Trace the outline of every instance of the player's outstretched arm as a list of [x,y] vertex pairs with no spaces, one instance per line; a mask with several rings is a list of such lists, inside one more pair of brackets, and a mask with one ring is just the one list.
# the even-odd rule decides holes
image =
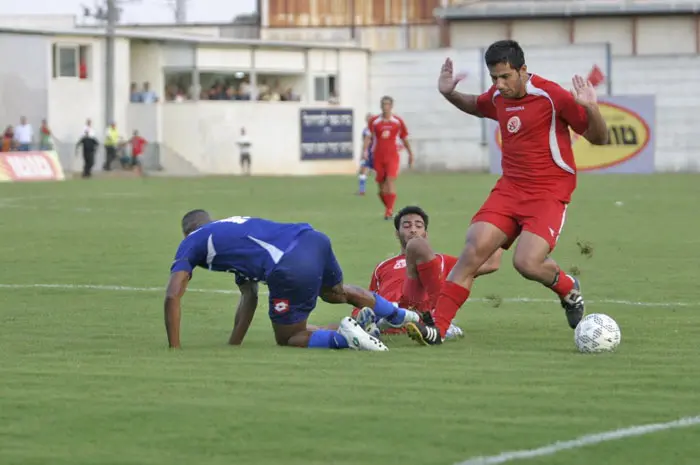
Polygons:
[[455,107],[468,114],[479,117],[483,117],[478,108],[477,103],[477,95],[464,94],[456,91],[456,87],[459,82],[466,78],[466,74],[460,74],[454,75],[453,66],[453,61],[448,57],[442,66],[438,82],[438,88],[441,94]]
[[183,270],[171,273],[166,292],[164,307],[164,317],[169,347],[174,348],[180,348],[181,301],[181,299],[185,292],[191,275]]
[[234,345],[240,345],[243,341],[252,322],[258,303],[258,284],[254,282],[244,282],[238,286],[242,294],[235,316],[234,327],[229,340],[229,344]]
[[591,82],[576,74],[572,80],[573,88],[571,93],[576,102],[584,108],[587,114],[588,123],[587,128],[582,135],[585,138],[593,145],[606,145],[608,142],[608,128],[599,108],[597,98],[597,94]]

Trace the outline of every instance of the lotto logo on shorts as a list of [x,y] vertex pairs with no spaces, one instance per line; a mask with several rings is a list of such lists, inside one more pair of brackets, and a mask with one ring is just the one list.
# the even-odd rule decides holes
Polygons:
[[273,299],[272,301],[273,311],[278,314],[282,314],[287,312],[291,309],[290,308],[289,300],[285,299]]

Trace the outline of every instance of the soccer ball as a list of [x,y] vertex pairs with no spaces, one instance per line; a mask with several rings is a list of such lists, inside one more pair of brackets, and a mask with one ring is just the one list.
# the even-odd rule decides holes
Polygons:
[[621,332],[617,323],[608,315],[595,313],[587,315],[578,325],[575,330],[574,337],[574,341],[579,351],[583,353],[593,353],[613,351],[621,342]]

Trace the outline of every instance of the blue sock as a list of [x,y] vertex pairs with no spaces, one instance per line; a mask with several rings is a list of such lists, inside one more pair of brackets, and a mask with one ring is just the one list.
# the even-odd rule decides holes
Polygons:
[[365,174],[361,174],[358,176],[359,182],[359,192],[361,193],[365,193],[366,187],[366,183],[367,177]]
[[312,333],[308,344],[308,348],[342,349],[350,348],[347,341],[339,332],[332,330],[317,330]]
[[375,305],[373,310],[378,320],[379,319],[384,318],[392,324],[397,325],[404,321],[405,315],[405,310],[394,306],[394,305],[381,296],[374,292],[375,300]]

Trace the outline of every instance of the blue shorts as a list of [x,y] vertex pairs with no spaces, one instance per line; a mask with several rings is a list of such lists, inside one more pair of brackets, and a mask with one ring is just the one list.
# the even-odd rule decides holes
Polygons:
[[308,230],[297,236],[296,243],[285,254],[267,278],[267,283],[269,291],[269,316],[274,324],[295,324],[306,320],[311,312],[315,307],[322,288],[330,288],[342,282],[343,278],[342,271],[333,252],[330,239],[324,234],[315,230]]
[[360,163],[360,167],[363,168],[373,169],[373,164],[374,160],[373,159],[373,155],[370,153],[367,160],[362,159]]

